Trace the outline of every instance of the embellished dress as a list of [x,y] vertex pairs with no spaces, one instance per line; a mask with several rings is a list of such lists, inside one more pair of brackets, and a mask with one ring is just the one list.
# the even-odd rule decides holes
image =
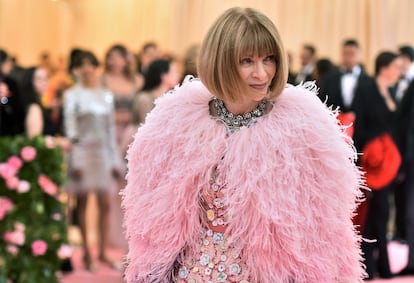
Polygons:
[[184,283],[217,282],[248,283],[249,272],[246,265],[241,259],[242,248],[236,243],[229,244],[225,235],[226,228],[228,225],[228,221],[224,204],[224,195],[223,191],[225,184],[216,171],[213,173],[208,187],[201,191],[201,203],[204,213],[202,221],[205,223],[205,229],[202,237],[200,241],[199,253],[196,257],[188,259],[184,263],[179,269],[177,282]]

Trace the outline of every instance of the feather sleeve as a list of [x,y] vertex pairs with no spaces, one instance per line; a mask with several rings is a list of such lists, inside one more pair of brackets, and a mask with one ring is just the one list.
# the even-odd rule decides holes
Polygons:
[[[239,142],[226,156],[237,156],[235,152],[255,152],[246,165],[247,170],[236,172],[230,171],[227,177],[232,188],[247,187],[247,193],[235,189],[230,197],[237,205],[231,207],[229,212],[232,222],[230,229],[234,238],[244,239],[246,247],[245,253],[248,266],[257,266],[252,271],[252,282],[295,282],[299,283],[326,282],[362,282],[363,271],[359,246],[360,238],[356,233],[351,220],[361,194],[362,179],[360,170],[355,166],[356,152],[351,141],[344,133],[336,118],[336,114],[326,107],[313,92],[304,86],[287,88],[275,102],[273,111],[256,127],[261,127],[262,131],[244,131],[238,139],[250,141],[246,143]],[[228,159],[226,163],[231,164],[237,160]]]

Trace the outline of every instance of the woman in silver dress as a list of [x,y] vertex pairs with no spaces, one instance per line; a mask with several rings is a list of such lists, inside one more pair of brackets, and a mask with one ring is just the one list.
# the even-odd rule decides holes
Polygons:
[[85,267],[89,270],[93,269],[91,255],[87,243],[86,219],[85,215],[88,196],[95,191],[98,203],[99,235],[99,260],[113,266],[112,262],[107,258],[105,251],[107,240],[110,205],[110,194],[116,192],[116,181],[120,176],[121,161],[116,144],[113,94],[101,86],[97,70],[99,63],[92,52],[84,51],[78,58],[75,66],[79,69],[80,83],[74,86],[65,93],[64,100],[64,110],[66,134],[73,144],[69,159],[69,178],[67,186],[67,190],[74,193],[77,197],[79,212],[79,223],[83,242]]

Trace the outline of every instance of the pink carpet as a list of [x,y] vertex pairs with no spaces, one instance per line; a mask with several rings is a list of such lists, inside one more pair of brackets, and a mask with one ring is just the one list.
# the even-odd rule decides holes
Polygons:
[[[61,283],[122,283],[122,272],[113,269],[105,265],[99,263],[95,261],[97,269],[93,272],[86,271],[83,267],[82,260],[82,253],[80,249],[76,248],[73,255],[73,260],[75,271],[68,275],[63,275],[61,279]],[[391,269],[394,273],[400,271],[406,264],[408,252],[407,246],[402,245],[393,241],[389,246],[390,254]],[[380,283],[384,282],[391,283],[414,283],[414,277],[399,277],[388,280],[381,280],[379,279],[372,281],[367,282]],[[109,249],[108,253],[109,257],[115,261],[121,262],[123,258],[123,251],[116,249]],[[94,254],[96,259],[96,251]]]

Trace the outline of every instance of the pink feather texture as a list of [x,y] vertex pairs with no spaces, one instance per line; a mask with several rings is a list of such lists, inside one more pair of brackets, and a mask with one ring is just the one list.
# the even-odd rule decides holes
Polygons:
[[124,224],[129,244],[125,276],[128,283],[168,282],[173,264],[182,255],[183,249],[190,253],[196,251],[203,227],[200,221],[200,190],[208,184],[211,171],[216,167],[227,184],[225,189],[227,213],[231,221],[226,233],[233,239],[239,239],[243,247],[243,260],[247,263],[252,283],[308,283],[337,282],[350,283],[361,282],[364,275],[359,246],[360,239],[353,226],[351,219],[362,195],[360,190],[363,186],[362,174],[354,162],[357,155],[351,141],[344,133],[336,118],[336,113],[327,108],[317,97],[314,85],[288,86],[273,103],[271,112],[260,118],[255,125],[227,136],[225,125],[213,118],[209,113],[208,103],[213,97],[199,80],[192,79],[157,100],[155,109],[147,116],[145,124],[140,127],[127,153],[128,164],[127,185],[123,191]]

